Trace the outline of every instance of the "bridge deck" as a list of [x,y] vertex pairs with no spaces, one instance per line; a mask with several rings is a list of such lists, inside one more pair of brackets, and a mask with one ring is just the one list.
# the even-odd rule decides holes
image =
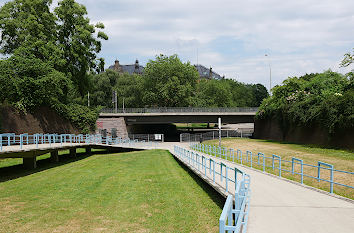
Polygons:
[[[213,157],[214,160],[221,161],[229,166],[238,168],[251,176],[251,190],[252,194],[251,198],[250,213],[247,232],[252,233],[316,233],[314,232],[329,233],[338,232],[345,233],[349,233],[353,232],[354,226],[354,206],[353,202],[340,199],[332,195],[323,193],[299,184],[296,184],[274,176],[265,174],[263,172],[254,170],[229,161],[224,160]],[[101,144],[102,147],[115,147],[141,149],[164,149],[169,151],[174,154],[173,147],[176,145],[189,149],[187,143],[166,142],[148,146],[145,144],[123,145],[109,145]],[[88,144],[77,144],[61,145],[58,143],[54,145],[38,145],[42,148],[36,148],[36,145],[25,145],[22,151],[58,149],[88,146]],[[221,182],[219,176],[216,180],[216,184],[213,184],[212,177],[208,172],[206,176],[201,172],[196,173],[224,195],[225,181]],[[0,157],[7,153],[14,153],[20,151],[19,146],[11,146],[6,149],[3,147],[3,152],[0,153]],[[229,182],[229,193],[233,194],[234,184]],[[203,155],[208,158],[209,155],[198,152],[198,154]]]

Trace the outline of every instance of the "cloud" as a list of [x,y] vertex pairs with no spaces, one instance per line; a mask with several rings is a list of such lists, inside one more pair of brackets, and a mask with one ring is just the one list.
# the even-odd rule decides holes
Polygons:
[[[339,68],[339,63],[345,53],[351,51],[354,46],[354,0],[300,0],[294,1],[272,0],[252,0],[248,1],[232,0],[205,1],[199,0],[151,0],[147,1],[135,0],[77,0],[85,5],[88,11],[88,16],[92,22],[103,22],[106,26],[105,31],[109,37],[109,41],[103,42],[103,48],[101,54],[106,60],[107,66],[117,58],[124,64],[129,64],[134,62],[137,57],[143,65],[156,55],[161,53],[169,55],[176,53],[185,61],[198,62],[208,67],[212,66],[213,70],[230,78],[235,78],[240,81],[248,83],[261,83],[269,87],[269,68],[265,53],[270,54],[269,59],[271,63],[273,84],[279,84],[289,76],[300,75],[312,72],[321,72],[329,68],[342,72],[347,72],[350,68]],[[6,1],[0,0],[0,5]]]

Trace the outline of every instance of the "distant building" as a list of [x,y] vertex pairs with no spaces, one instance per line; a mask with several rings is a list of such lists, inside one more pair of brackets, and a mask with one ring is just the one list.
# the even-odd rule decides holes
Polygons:
[[144,67],[139,65],[139,61],[137,60],[136,59],[135,64],[127,65],[120,65],[120,64],[118,60],[116,60],[114,65],[109,66],[108,70],[109,69],[116,71],[120,73],[138,74],[142,74],[144,71]]
[[209,69],[202,65],[197,64],[199,65],[194,65],[194,66],[197,70],[201,78],[209,79],[213,79],[220,80],[224,77],[222,77],[218,74],[214,72],[213,73],[211,66]]
[[[109,69],[116,71],[120,73],[137,74],[143,74],[144,70],[144,67],[140,65],[138,60],[135,61],[135,64],[127,65],[121,65],[118,60],[116,60],[114,65],[109,66],[108,70]],[[198,64],[199,65],[194,65],[200,76],[200,78],[221,80],[225,77],[222,77],[218,74],[213,71],[211,67],[209,69],[202,65]]]

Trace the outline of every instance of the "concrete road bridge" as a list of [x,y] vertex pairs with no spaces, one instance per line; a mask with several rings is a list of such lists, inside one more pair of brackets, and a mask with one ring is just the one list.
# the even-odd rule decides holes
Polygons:
[[235,124],[238,123],[250,123],[254,122],[254,118],[258,109],[259,108],[191,108],[187,107],[185,108],[145,108],[113,109],[103,109],[99,115],[99,119],[116,118],[124,118],[126,124],[134,125],[135,124],[159,124],[182,123],[217,123],[220,116],[223,123]]
[[[0,158],[19,157],[23,154],[28,166],[35,165],[35,159],[39,154],[51,152],[53,161],[57,161],[57,150],[70,149],[74,157],[76,148],[86,148],[88,153],[93,148],[105,148],[109,150],[132,150],[161,149],[168,150],[178,160],[184,164],[223,196],[228,197],[220,218],[220,229],[236,229],[221,224],[223,218],[234,217],[233,212],[239,217],[241,213],[248,218],[235,219],[234,223],[240,222],[241,229],[234,232],[241,232],[245,226],[248,233],[312,233],[316,232],[327,233],[339,232],[344,233],[352,233],[354,228],[354,201],[282,178],[277,177],[239,164],[234,162],[192,150],[189,143],[170,142],[158,143],[133,140],[123,140],[115,141],[111,138],[103,140],[97,135],[72,135],[54,135],[43,137],[34,137],[27,142],[28,135],[21,135],[18,142],[15,137],[6,137],[7,142],[1,143],[0,152]],[[247,203],[237,207],[242,195],[237,187],[242,183],[245,175],[251,178],[247,186],[251,198],[246,198]],[[240,211],[232,209],[240,207]],[[232,201],[236,203],[233,208]],[[15,143],[11,145],[13,138]]]

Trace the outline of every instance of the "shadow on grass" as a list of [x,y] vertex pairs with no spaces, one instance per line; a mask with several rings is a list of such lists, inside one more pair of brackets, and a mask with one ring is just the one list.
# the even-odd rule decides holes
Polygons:
[[46,170],[73,162],[82,160],[96,154],[108,154],[124,152],[127,152],[131,150],[127,150],[123,149],[119,151],[99,150],[92,150],[91,155],[84,152],[77,152],[75,157],[72,157],[69,153],[63,154],[59,154],[59,162],[52,162],[50,158],[45,159],[37,160],[37,168],[31,169],[26,168],[21,164],[10,166],[0,168],[0,183],[15,179],[29,175]]
[[189,174],[198,185],[205,191],[215,204],[217,204],[220,209],[223,209],[226,199],[225,197],[224,197],[219,193],[205,181],[188,168],[186,165],[173,156],[174,160]]

